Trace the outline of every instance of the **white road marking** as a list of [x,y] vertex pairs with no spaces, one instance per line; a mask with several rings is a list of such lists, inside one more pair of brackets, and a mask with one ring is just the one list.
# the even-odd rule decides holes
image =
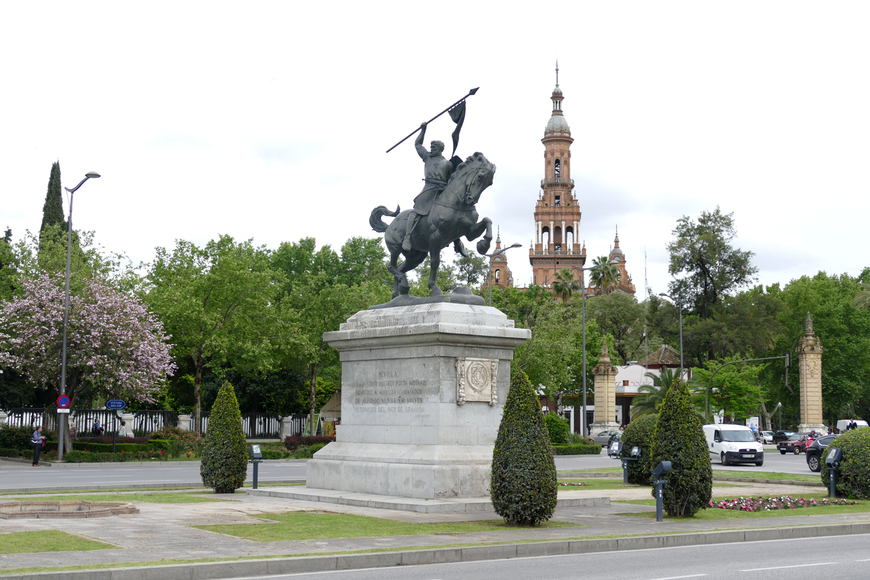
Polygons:
[[762,571],[784,569],[797,568],[817,566],[822,566],[833,565],[838,564],[835,562],[826,562],[822,563],[818,563],[799,565],[795,565],[774,567],[758,568],[753,569],[739,570],[742,572],[747,572]]

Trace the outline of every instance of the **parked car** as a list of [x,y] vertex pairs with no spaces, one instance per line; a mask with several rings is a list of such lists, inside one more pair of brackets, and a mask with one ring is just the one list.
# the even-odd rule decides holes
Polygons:
[[773,434],[774,443],[777,444],[782,441],[786,440],[790,437],[796,434],[795,432],[791,431],[778,430]]
[[718,424],[702,425],[711,459],[718,459],[722,465],[745,463],[754,463],[758,466],[762,466],[764,457],[763,447],[756,439],[750,428],[742,425]]
[[757,434],[757,440],[764,444],[774,444],[775,442],[774,437],[774,433],[771,431],[762,431]]
[[813,438],[808,435],[795,434],[788,439],[779,443],[777,447],[781,454],[785,454],[791,452],[798,456],[801,452],[805,452],[808,446],[813,443]]
[[822,455],[826,449],[837,436],[838,435],[825,435],[815,440],[806,450],[806,458],[809,469],[814,472],[820,472],[820,464]]
[[606,431],[602,431],[597,434],[592,436],[593,441],[598,445],[607,446],[612,440],[617,439],[621,434],[621,432],[616,430],[610,430]]

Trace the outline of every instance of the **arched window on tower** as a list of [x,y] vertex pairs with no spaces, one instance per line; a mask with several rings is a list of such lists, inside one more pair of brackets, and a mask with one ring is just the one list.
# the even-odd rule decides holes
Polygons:
[[561,161],[557,158],[554,163],[554,177],[558,180],[561,176]]
[[497,286],[500,282],[500,277],[501,271],[498,269],[496,269],[495,274],[495,282]]

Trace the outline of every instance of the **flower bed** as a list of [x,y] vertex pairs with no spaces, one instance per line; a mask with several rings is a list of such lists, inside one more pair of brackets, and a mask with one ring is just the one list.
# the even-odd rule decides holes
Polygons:
[[561,482],[557,484],[560,486],[587,486],[587,484],[586,483],[578,482]]
[[794,498],[790,496],[768,497],[740,497],[716,502],[710,501],[709,507],[714,508],[751,512],[798,509],[803,508],[836,505],[857,505],[857,501],[849,501],[838,498],[831,500],[824,498],[820,500],[801,498]]

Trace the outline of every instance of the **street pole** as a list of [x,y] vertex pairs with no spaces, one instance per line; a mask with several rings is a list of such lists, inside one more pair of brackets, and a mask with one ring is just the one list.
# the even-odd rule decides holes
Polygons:
[[[76,185],[73,189],[65,188],[70,196],[70,203],[68,221],[68,234],[65,279],[64,308],[64,313],[62,335],[62,367],[61,372],[60,395],[64,395],[66,388],[67,364],[67,336],[68,332],[70,281],[71,257],[71,235],[73,228],[73,204],[74,194],[89,178],[99,178],[100,174],[90,171],[83,180]],[[59,413],[58,422],[58,462],[63,459],[64,436],[68,415]]]
[[682,313],[682,309],[681,305],[678,305],[674,299],[665,293],[660,293],[659,296],[667,298],[678,308],[679,315],[680,357],[680,381],[683,381],[684,366],[683,349],[683,336]]
[[491,300],[492,296],[492,261],[493,257],[503,254],[510,249],[516,248],[522,246],[518,242],[508,247],[499,250],[490,254],[482,254],[489,258],[489,269],[487,277],[489,289],[489,296],[488,305],[491,306],[492,304]]

